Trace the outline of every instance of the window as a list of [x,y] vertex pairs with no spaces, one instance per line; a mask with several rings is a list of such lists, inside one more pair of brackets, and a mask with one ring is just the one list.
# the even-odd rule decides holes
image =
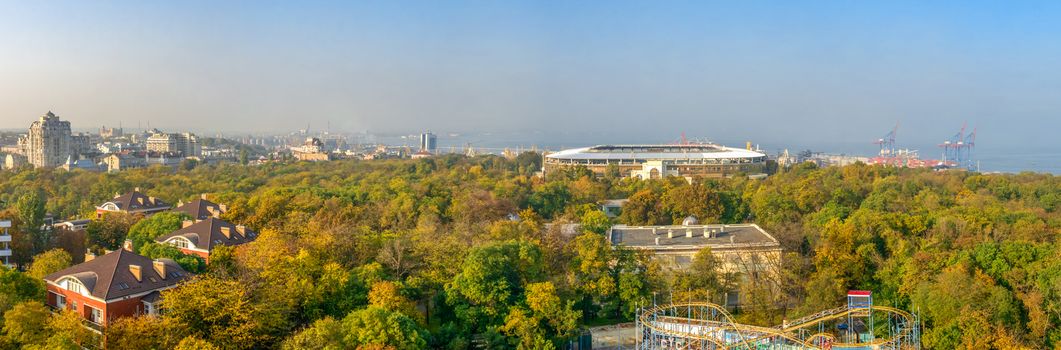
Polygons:
[[83,286],[81,283],[73,281],[69,281],[65,284],[67,284],[67,289],[71,291],[76,293],[83,294]]
[[149,277],[150,282],[155,283],[157,283],[158,282],[156,278],[152,277]]
[[120,290],[124,290],[130,288],[130,286],[126,283],[122,282],[117,285],[119,291]]
[[149,315],[153,315],[157,314],[157,308],[156,310],[154,303],[144,302],[144,306],[145,314]]
[[75,301],[71,301],[70,306],[70,308],[71,310],[76,312],[78,309],[77,302]]
[[174,278],[183,276],[178,272],[174,271],[172,271],[167,274],[167,276],[170,278]]
[[89,320],[94,323],[99,324],[103,323],[102,322],[102,314],[101,310],[95,308],[89,307],[88,307],[91,311]]
[[170,240],[170,244],[179,248],[182,248],[187,249],[188,247],[188,242],[185,240],[177,238]]
[[64,309],[66,306],[66,297],[62,295],[56,294],[56,304],[55,306],[60,309]]

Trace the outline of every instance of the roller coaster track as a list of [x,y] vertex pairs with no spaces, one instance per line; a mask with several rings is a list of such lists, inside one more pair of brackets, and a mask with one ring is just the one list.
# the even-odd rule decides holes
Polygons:
[[[682,340],[687,348],[692,348],[694,344],[710,343],[716,349],[754,349],[752,345],[782,339],[799,348],[822,349],[818,344],[826,342],[833,348],[858,347],[877,347],[891,345],[899,346],[904,344],[903,339],[908,339],[917,326],[918,320],[908,312],[894,308],[882,306],[872,306],[872,311],[893,315],[899,320],[898,333],[889,338],[876,339],[868,342],[854,343],[838,343],[835,335],[824,332],[819,332],[803,338],[796,335],[801,329],[814,328],[825,322],[852,316],[864,317],[869,315],[870,310],[865,308],[853,309],[842,307],[826,310],[801,318],[782,326],[765,327],[736,323],[731,315],[721,306],[710,303],[683,303],[657,306],[646,310],[638,317],[639,325],[652,334]],[[697,319],[670,315],[693,309],[703,312],[708,311],[716,320]],[[735,335],[736,341],[726,339],[726,334]]]

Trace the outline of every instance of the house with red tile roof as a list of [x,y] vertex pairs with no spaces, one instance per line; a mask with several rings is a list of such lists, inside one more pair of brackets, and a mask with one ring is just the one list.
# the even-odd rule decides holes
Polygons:
[[101,218],[105,213],[112,212],[122,212],[132,214],[142,214],[146,216],[170,209],[171,205],[158,198],[146,195],[140,192],[140,188],[135,188],[134,191],[119,195],[117,195],[111,200],[96,207],[97,218]]
[[105,327],[120,317],[157,314],[159,305],[160,291],[172,288],[192,276],[171,259],[153,259],[122,249],[99,256],[80,264],[56,272],[44,277],[47,291],[47,304],[54,309],[74,311],[98,328]]
[[186,254],[200,256],[208,263],[211,250],[220,245],[233,246],[243,244],[257,239],[258,233],[249,229],[242,225],[236,225],[214,217],[203,220],[196,221],[190,220],[185,220],[182,228],[166,235],[156,238],[157,242],[173,245]]
[[195,220],[204,220],[208,218],[220,218],[220,215],[226,212],[227,208],[225,205],[212,202],[206,199],[206,195],[204,193],[200,198],[187,203],[179,202],[177,207],[172,210],[175,212],[181,212],[191,217]]

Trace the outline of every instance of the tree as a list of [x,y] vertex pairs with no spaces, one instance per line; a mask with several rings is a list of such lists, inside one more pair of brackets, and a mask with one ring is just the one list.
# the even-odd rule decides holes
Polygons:
[[374,306],[365,309],[353,312],[344,319],[342,323],[344,330],[344,342],[355,347],[366,345],[386,346],[402,350],[407,349],[423,349],[426,345],[427,333],[416,324],[412,319],[401,313]]
[[525,283],[540,280],[542,272],[541,252],[539,248],[531,243],[516,241],[509,241],[488,245],[472,250],[465,259],[461,271],[446,288],[447,303],[454,307],[458,317],[471,329],[483,329],[487,326],[499,324],[507,314],[509,306],[521,299]]
[[162,306],[166,317],[171,318],[191,336],[196,336],[216,344],[225,344],[233,348],[249,348],[267,341],[271,335],[264,334],[262,320],[251,300],[245,286],[238,282],[209,276],[198,276],[176,288],[162,291]]
[[672,220],[662,212],[659,196],[650,189],[644,189],[633,194],[623,206],[619,218],[620,222],[630,225],[652,225],[669,224]]
[[171,259],[178,263],[183,269],[189,272],[198,274],[206,270],[206,264],[204,259],[197,255],[186,254],[177,248],[169,244],[152,242],[148,242],[140,247],[139,253],[144,256],[154,259],[164,258]]
[[4,335],[12,344],[19,345],[27,345],[43,343],[47,339],[51,333],[48,328],[48,323],[50,319],[50,314],[43,304],[32,301],[28,301],[17,304],[11,309],[4,313]]
[[19,198],[16,204],[21,231],[26,235],[31,238],[33,255],[43,251],[50,245],[50,230],[43,227],[44,225],[46,197],[41,190],[29,190]]
[[133,244],[133,250],[140,253],[140,248],[146,244],[152,242],[158,237],[172,232],[181,228],[183,221],[192,218],[181,212],[164,212],[155,214],[137,222],[129,228],[127,239],[131,240]]
[[27,275],[35,279],[42,280],[46,276],[50,274],[61,270],[71,266],[72,262],[71,256],[64,250],[56,248],[39,254],[35,256],[33,262],[27,271]]
[[[0,295],[12,305],[24,301],[38,301],[43,302],[46,292],[42,280],[34,278],[15,270],[0,266]],[[1,313],[7,309],[0,309]]]
[[392,311],[400,312],[415,320],[422,321],[423,316],[417,311],[414,303],[404,296],[400,295],[400,289],[398,285],[389,281],[380,281],[373,284],[371,289],[368,295],[369,305],[382,308]]
[[105,339],[107,348],[118,349],[170,349],[176,347],[185,336],[185,329],[176,324],[175,320],[168,317],[141,316],[137,317],[124,317],[116,320],[108,326]]
[[611,228],[611,221],[603,211],[597,210],[591,210],[582,215],[580,224],[583,231],[591,232],[603,235]]
[[101,219],[92,220],[88,225],[86,229],[87,238],[91,248],[98,249],[115,250],[120,248],[125,239],[130,228],[136,220],[132,215],[121,212],[106,212]]
[[205,340],[191,336],[188,336],[181,340],[173,350],[220,350],[221,348]]

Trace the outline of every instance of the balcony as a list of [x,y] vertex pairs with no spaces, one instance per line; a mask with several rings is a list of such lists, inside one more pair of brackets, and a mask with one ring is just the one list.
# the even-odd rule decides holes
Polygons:
[[12,236],[10,235],[8,235],[0,234],[0,242],[11,242],[12,240]]
[[0,249],[0,256],[12,256],[12,250],[10,249]]

